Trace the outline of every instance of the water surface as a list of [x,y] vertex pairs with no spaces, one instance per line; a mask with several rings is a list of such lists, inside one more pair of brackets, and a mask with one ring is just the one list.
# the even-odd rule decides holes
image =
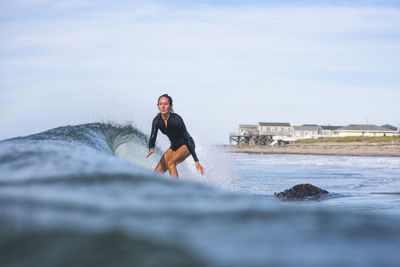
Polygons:
[[[0,266],[263,266],[271,265],[302,266],[398,266],[400,262],[398,250],[400,246],[399,179],[399,158],[224,154],[212,152],[203,162],[207,163],[208,176],[201,177],[193,173],[193,162],[186,162],[181,167],[182,178],[177,181],[165,175],[155,175],[152,171],[162,153],[159,149],[151,160],[144,159],[148,140],[145,134],[129,126],[94,123],[74,126],[64,126],[34,135],[0,141]],[[331,197],[322,201],[300,202],[282,202],[273,197],[273,192],[284,190],[296,184],[305,182],[313,184],[332,192]],[[207,154],[206,148],[197,147],[201,155]]]

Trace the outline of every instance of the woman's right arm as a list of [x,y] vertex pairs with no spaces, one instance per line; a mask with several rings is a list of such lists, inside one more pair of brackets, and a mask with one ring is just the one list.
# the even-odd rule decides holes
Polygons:
[[158,120],[158,116],[157,116],[153,119],[151,132],[149,140],[149,151],[147,157],[149,157],[154,151],[153,147],[154,148],[157,136],[158,130],[158,126],[157,124]]

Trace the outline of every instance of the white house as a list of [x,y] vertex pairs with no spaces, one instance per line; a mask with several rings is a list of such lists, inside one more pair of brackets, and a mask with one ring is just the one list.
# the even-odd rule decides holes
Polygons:
[[258,124],[258,128],[260,135],[279,136],[292,136],[293,130],[292,126],[288,123],[274,122],[259,122]]
[[392,136],[397,132],[383,127],[373,125],[352,124],[347,126],[337,129],[339,136],[343,137],[348,136]]
[[293,126],[293,137],[296,139],[300,139],[315,138],[319,137],[322,133],[322,129],[320,126],[316,125],[304,125],[302,126]]
[[246,124],[240,124],[239,127],[239,135],[253,135],[258,134],[258,125]]
[[337,128],[338,129],[344,127],[342,126],[338,126],[322,125],[320,126],[322,130],[321,136],[322,135],[324,137],[333,137],[338,136]]

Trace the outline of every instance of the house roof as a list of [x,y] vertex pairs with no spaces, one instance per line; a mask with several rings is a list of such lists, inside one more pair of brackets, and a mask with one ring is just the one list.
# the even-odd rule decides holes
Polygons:
[[319,126],[315,125],[305,125],[301,126],[293,126],[293,127],[295,131],[302,130],[313,131],[317,131],[321,128]]
[[389,124],[385,124],[385,125],[380,126],[382,127],[393,131],[397,131],[397,127],[393,126]]
[[324,130],[336,130],[343,127],[344,126],[336,126],[324,125],[319,126]]
[[353,124],[337,129],[340,131],[371,131],[388,132],[393,132],[393,130],[390,130],[386,128],[374,125]]
[[291,126],[290,123],[273,122],[259,122],[259,125],[262,126],[278,126],[289,127]]
[[258,126],[259,125],[253,124],[239,124],[239,128],[257,128]]

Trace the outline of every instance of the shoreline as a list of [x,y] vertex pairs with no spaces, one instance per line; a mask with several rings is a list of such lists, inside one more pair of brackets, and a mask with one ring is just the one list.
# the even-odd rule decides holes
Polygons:
[[228,152],[235,153],[271,154],[291,154],[314,155],[325,155],[348,156],[381,156],[400,157],[400,143],[366,143],[362,142],[346,143],[333,142],[331,143],[296,144],[292,144],[276,146],[239,146],[241,147],[233,146],[224,146],[223,149]]

